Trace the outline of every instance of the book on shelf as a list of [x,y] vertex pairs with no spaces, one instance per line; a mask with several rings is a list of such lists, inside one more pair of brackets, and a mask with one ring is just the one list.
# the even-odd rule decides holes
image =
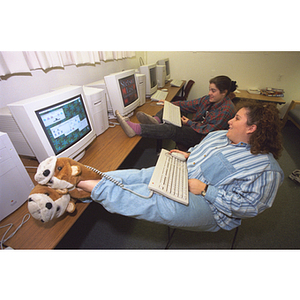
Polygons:
[[267,88],[265,89],[261,89],[261,94],[266,96],[275,97],[284,97],[284,91],[283,89],[271,88]]

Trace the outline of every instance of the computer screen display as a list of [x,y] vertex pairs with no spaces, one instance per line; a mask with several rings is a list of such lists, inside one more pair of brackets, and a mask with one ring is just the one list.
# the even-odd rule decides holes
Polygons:
[[55,154],[56,155],[60,153],[77,142],[85,136],[92,130],[83,101],[82,95],[77,96],[51,106],[35,111],[38,118]]
[[120,78],[119,81],[121,92],[124,104],[125,107],[129,105],[138,99],[138,94],[135,79],[134,75],[131,75],[124,78]]
[[157,85],[156,74],[156,68],[154,67],[155,68],[150,68],[150,78],[151,88],[152,88]]

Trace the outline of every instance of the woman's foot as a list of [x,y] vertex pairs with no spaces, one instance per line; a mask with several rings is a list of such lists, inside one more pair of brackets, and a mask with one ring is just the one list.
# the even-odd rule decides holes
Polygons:
[[128,137],[132,137],[136,135],[136,134],[140,135],[141,131],[141,127],[140,124],[130,122],[129,119],[124,117],[116,110],[115,113],[118,121],[120,125]]
[[140,112],[137,112],[136,116],[140,123],[145,124],[159,124],[160,122],[159,118],[155,116],[156,117],[153,117],[143,112],[139,111]]

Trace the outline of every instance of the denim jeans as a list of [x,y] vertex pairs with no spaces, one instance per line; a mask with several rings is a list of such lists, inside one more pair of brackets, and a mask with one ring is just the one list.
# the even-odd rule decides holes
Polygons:
[[[151,198],[145,199],[138,196],[128,191],[123,189],[107,179],[103,178],[95,187],[91,194],[92,199],[96,202],[100,203],[107,211],[135,218],[179,228],[196,231],[210,231],[214,232],[220,229],[215,220],[212,211],[204,198],[200,195],[195,195],[189,192],[189,205],[187,206],[176,202],[156,193],[153,194]],[[108,175],[121,182],[129,189],[144,196],[148,196],[150,192],[148,185],[155,167],[139,170],[120,170],[107,172]]]
[[[205,135],[198,133],[189,126],[185,126],[179,127],[171,124],[161,123],[159,124],[141,124],[141,135],[142,137],[158,139],[170,139],[178,143],[183,145],[188,148],[200,143],[200,142]],[[161,110],[155,115],[162,120],[162,116],[163,110]]]

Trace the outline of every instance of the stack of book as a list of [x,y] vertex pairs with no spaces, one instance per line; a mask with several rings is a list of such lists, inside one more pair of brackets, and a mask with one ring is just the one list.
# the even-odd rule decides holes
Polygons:
[[283,97],[284,95],[284,91],[283,89],[269,88],[265,88],[267,89],[262,89],[261,92],[262,95],[274,97]]

